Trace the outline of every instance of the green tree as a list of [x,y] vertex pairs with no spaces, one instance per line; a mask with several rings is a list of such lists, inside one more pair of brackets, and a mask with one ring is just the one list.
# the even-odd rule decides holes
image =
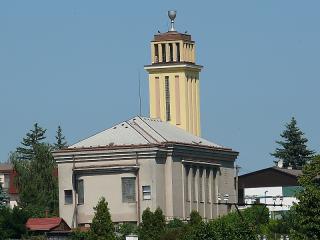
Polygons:
[[2,187],[2,183],[0,181],[0,209],[7,206],[8,202],[9,202],[9,198],[7,194],[3,189]]
[[22,146],[17,148],[17,154],[18,152],[20,158],[25,160],[29,160],[33,158],[34,154],[34,146],[35,146],[43,141],[46,137],[45,135],[46,129],[41,128],[43,127],[38,126],[38,122],[34,124],[34,129],[31,130],[27,133],[25,139],[24,137],[22,143],[21,141]]
[[280,136],[285,140],[281,141],[276,141],[276,143],[280,145],[280,148],[276,148],[275,152],[270,154],[279,159],[283,160],[284,167],[292,166],[294,168],[301,167],[311,158],[314,153],[313,151],[307,149],[306,143],[309,141],[304,137],[304,133],[297,127],[297,122],[293,116],[290,123],[286,124],[286,128]]
[[142,218],[142,222],[139,227],[140,227],[139,232],[139,239],[146,240],[157,240],[161,238],[161,237],[165,232],[165,227],[166,225],[165,218],[161,209],[158,207],[153,214],[149,207],[143,211]]
[[65,139],[65,136],[63,135],[61,126],[59,125],[57,130],[55,138],[56,138],[56,143],[54,143],[54,149],[59,150],[57,149],[62,149],[66,147],[67,147],[67,143]]
[[95,213],[92,222],[89,233],[89,237],[90,239],[101,240],[112,240],[116,239],[115,237],[114,228],[108,206],[108,202],[106,201],[104,197],[101,197],[97,205],[94,209]]
[[190,215],[190,219],[189,224],[192,225],[197,225],[201,223],[202,222],[202,218],[199,213],[195,210],[191,211]]
[[299,183],[304,189],[296,195],[300,203],[294,206],[295,216],[295,221],[293,231],[293,235],[294,239],[319,239],[320,235],[320,155],[313,158],[310,162],[304,166],[302,175],[299,179]]
[[51,147],[47,144],[41,143],[33,146],[34,151],[33,156],[30,160],[24,160],[19,158],[13,159],[13,164],[17,174],[14,182],[19,190],[19,206],[20,206],[31,212],[33,217],[40,216],[38,217],[44,216],[46,211],[48,210],[50,215],[57,215],[58,211],[58,180],[54,173],[56,168],[56,164],[51,153]]

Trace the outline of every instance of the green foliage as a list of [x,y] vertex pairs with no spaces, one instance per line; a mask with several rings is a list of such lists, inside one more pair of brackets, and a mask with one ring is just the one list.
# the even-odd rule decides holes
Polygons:
[[79,229],[75,229],[74,232],[73,230],[69,239],[72,240],[84,240],[88,239],[88,237],[89,233],[87,232],[82,231]]
[[276,141],[276,143],[280,145],[281,148],[276,148],[275,152],[271,154],[273,156],[279,159],[283,160],[284,167],[292,166],[294,168],[301,167],[311,158],[314,153],[313,151],[307,149],[306,143],[308,142],[307,138],[303,137],[304,133],[297,127],[297,123],[294,117],[290,120],[290,123],[286,124],[286,128],[280,136],[285,139],[282,141]]
[[139,227],[139,239],[144,240],[158,240],[165,232],[165,228],[166,224],[165,222],[165,218],[161,209],[158,207],[154,213],[151,212],[149,208],[148,208],[143,211],[142,218],[142,222]]
[[62,133],[62,130],[60,125],[59,125],[57,130],[55,138],[56,138],[56,143],[54,143],[54,149],[58,150],[67,147],[67,142],[65,141],[65,137]]
[[24,137],[22,143],[21,141],[22,146],[17,148],[17,154],[18,152],[20,158],[26,160],[31,160],[34,156],[34,146],[39,144],[46,138],[45,135],[46,129],[42,129],[44,128],[38,126],[38,122],[34,124],[34,129],[31,130],[27,133],[25,139]]
[[89,233],[89,239],[100,240],[112,240],[116,239],[115,237],[114,228],[108,206],[108,202],[106,201],[104,197],[101,197],[96,207],[94,207],[95,214],[93,219],[92,222]]
[[320,174],[320,155],[313,158],[303,169],[303,174],[299,179],[299,183],[304,189],[296,195],[299,201],[299,204],[295,205],[293,210],[295,211],[295,220],[294,227],[292,230],[294,239],[319,239],[320,233]]
[[181,220],[177,218],[174,218],[174,219],[168,222],[167,227],[168,228],[170,229],[175,228],[180,228],[185,226],[185,223]]
[[136,234],[137,232],[137,228],[136,224],[129,223],[125,223],[121,225],[120,224],[118,232],[120,235],[119,240],[125,240],[125,237],[131,234]]
[[28,160],[18,158],[13,160],[14,168],[18,174],[15,179],[15,183],[19,190],[19,205],[31,213],[33,217],[44,217],[46,209],[48,210],[50,215],[57,215],[58,211],[58,182],[57,177],[53,175],[56,165],[51,152],[51,147],[47,144],[42,143],[33,145],[33,150],[34,152],[32,158]]
[[190,219],[189,224],[192,225],[197,225],[201,223],[202,222],[202,218],[198,212],[194,210],[190,213]]
[[9,202],[9,198],[7,194],[3,189],[2,187],[2,183],[0,181],[0,209],[7,206],[8,202]]
[[5,208],[0,208],[0,240],[5,239],[11,239],[9,238],[16,239],[21,238],[22,235],[26,233],[25,223],[29,217],[29,214],[24,210],[17,208],[19,207],[14,207],[13,209],[7,208],[9,207],[3,207]]

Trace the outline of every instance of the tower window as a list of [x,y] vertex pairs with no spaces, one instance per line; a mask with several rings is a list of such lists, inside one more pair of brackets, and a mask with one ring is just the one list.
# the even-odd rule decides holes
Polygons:
[[165,44],[161,44],[162,52],[162,62],[166,62],[166,45]]
[[165,91],[166,107],[166,121],[170,121],[171,120],[170,111],[170,93],[169,82],[169,78],[167,75],[165,78]]
[[159,51],[158,44],[156,44],[154,45],[155,57],[154,62],[157,63],[159,62]]
[[169,47],[170,57],[170,61],[173,62],[173,44],[171,43],[169,43]]
[[177,53],[177,61],[180,62],[180,43],[176,43]]

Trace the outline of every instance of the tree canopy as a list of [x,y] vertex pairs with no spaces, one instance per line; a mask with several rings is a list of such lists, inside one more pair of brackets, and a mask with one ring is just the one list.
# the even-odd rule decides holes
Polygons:
[[275,152],[270,154],[273,156],[283,161],[283,167],[291,166],[293,168],[299,168],[303,166],[312,156],[314,152],[308,149],[306,144],[308,141],[308,139],[304,137],[304,133],[297,127],[297,122],[293,116],[289,124],[285,124],[286,128],[280,136],[284,139],[281,141],[277,141],[275,142],[281,146],[276,148]]
[[54,149],[59,150],[57,149],[62,149],[66,147],[67,147],[67,141],[65,140],[65,136],[63,135],[61,126],[59,125],[57,130],[56,133],[55,139],[56,137],[56,143],[54,143]]

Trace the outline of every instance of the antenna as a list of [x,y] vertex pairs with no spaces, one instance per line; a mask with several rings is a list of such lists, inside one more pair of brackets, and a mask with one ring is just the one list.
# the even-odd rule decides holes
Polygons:
[[138,70],[138,86],[139,90],[138,88],[139,102],[139,116],[142,116],[142,106],[141,91],[141,85],[140,74],[140,70]]
[[168,12],[168,17],[170,18],[171,22],[171,27],[169,31],[171,32],[172,31],[176,31],[174,27],[174,21],[176,17],[176,12],[175,10],[171,10],[169,11]]

